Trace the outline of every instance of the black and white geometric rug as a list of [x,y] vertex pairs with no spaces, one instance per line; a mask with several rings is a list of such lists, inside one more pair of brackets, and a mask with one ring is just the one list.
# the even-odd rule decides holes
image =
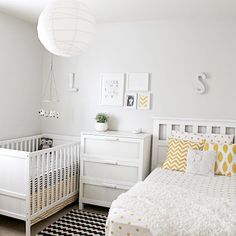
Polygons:
[[107,217],[107,216],[99,214],[83,211],[81,211],[77,209],[73,209],[68,213],[39,233],[36,235],[41,236],[73,236],[104,236],[105,234],[105,225]]

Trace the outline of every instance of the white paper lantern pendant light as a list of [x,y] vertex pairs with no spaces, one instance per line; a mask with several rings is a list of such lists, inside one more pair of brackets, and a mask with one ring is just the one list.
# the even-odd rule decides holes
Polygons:
[[90,13],[88,7],[83,3],[77,0],[58,0],[53,2],[44,9],[39,18],[37,28],[38,32],[38,36],[41,42],[49,52],[60,56],[69,57],[77,56],[90,44],[94,37],[95,33],[96,23],[94,17]]

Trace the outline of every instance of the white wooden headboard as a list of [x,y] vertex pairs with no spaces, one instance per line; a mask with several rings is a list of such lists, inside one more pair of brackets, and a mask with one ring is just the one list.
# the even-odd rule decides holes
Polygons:
[[167,149],[168,145],[168,138],[171,134],[172,130],[177,130],[181,131],[198,133],[219,134],[231,134],[236,135],[236,121],[232,120],[207,120],[189,119],[175,118],[153,117],[153,136],[152,159],[152,169],[162,164],[166,158]]

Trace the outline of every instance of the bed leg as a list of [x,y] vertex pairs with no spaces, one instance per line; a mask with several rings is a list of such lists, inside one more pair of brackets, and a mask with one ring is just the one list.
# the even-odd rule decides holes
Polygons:
[[25,228],[26,236],[31,236],[31,229],[30,220],[26,220]]

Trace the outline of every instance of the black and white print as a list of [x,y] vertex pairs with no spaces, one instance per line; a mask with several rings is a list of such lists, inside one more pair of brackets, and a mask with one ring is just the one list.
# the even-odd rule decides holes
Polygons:
[[136,109],[137,94],[135,93],[127,93],[125,97],[125,104],[126,108],[135,109]]

